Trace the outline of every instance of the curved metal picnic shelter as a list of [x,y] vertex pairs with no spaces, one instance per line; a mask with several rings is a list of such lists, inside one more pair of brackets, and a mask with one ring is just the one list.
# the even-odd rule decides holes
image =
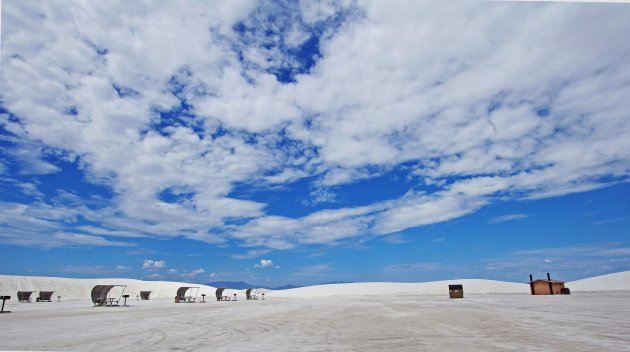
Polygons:
[[[93,287],[91,293],[91,297],[93,302],[95,306],[113,305],[115,300],[117,304],[120,299],[120,296],[117,300],[109,298],[109,293],[112,288],[117,287],[123,287],[123,294],[126,287],[126,285],[97,285]],[[121,295],[122,298],[122,292]]]
[[258,300],[261,292],[261,289],[259,288],[250,288],[246,290],[246,299],[249,300]]
[[179,287],[177,291],[177,296],[180,300],[185,299],[185,293],[188,291],[189,287]]
[[223,300],[223,291],[227,288],[217,288],[215,293],[217,301],[219,301]]
[[[198,286],[195,286],[191,287],[179,287],[177,291],[176,302],[195,302],[196,298],[199,288]],[[196,292],[194,298],[192,295],[188,296],[186,296],[187,291],[192,289],[196,289],[197,292]]]
[[20,302],[30,302],[31,300],[31,298],[32,294],[36,291],[17,291],[17,295],[19,303]]
[[[228,288],[217,288],[215,294],[218,302],[219,301],[229,301],[236,300],[236,294],[234,289]],[[233,298],[231,297],[234,296]]]
[[39,296],[37,299],[38,302],[51,302],[51,298],[54,292],[55,291],[39,291]]

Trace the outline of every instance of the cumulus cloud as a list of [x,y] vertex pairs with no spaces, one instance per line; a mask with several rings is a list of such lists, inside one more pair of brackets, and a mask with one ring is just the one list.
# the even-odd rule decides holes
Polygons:
[[[184,271],[183,273],[179,274],[179,277],[187,279],[191,279],[194,278],[199,275],[205,273],[205,271],[203,268],[199,268],[194,270],[187,272],[189,271]],[[177,274],[177,271],[173,272],[170,273],[172,274]]]
[[213,279],[219,276],[217,275],[219,274],[212,272],[214,273],[212,273],[208,275],[209,277],[209,278]]
[[165,267],[166,267],[166,261],[164,260],[157,260],[145,259],[143,262],[143,266],[142,264],[143,269],[150,269],[148,270],[155,269],[161,269]]
[[274,262],[273,264],[272,260],[266,259],[261,259],[259,264],[257,264],[253,265],[257,268],[273,268],[274,266]]
[[[257,257],[255,250],[288,250],[300,245],[335,243],[353,238],[386,235],[409,228],[447,221],[476,211],[497,200],[544,198],[599,188],[628,180],[630,140],[630,84],[630,46],[622,33],[630,32],[629,9],[621,5],[466,3],[367,1],[345,5],[332,2],[275,4],[236,1],[210,7],[198,2],[152,6],[147,3],[46,2],[42,4],[13,1],[3,5],[2,107],[11,113],[1,117],[7,159],[20,160],[21,174],[46,174],[60,171],[54,160],[76,160],[89,181],[110,188],[115,195],[99,207],[78,206],[61,208],[50,198],[30,204],[0,203],[9,213],[0,216],[8,231],[0,234],[6,243],[36,246],[90,245],[115,246],[130,245],[107,237],[173,237],[178,235],[216,245],[234,241],[245,247],[259,247],[240,257]],[[270,213],[262,201],[241,199],[233,194],[236,185],[260,184],[273,188],[303,179],[309,181],[310,197],[305,204],[335,204],[335,209],[318,210],[297,218]],[[406,194],[358,206],[342,202],[335,189],[402,169],[413,184]],[[319,52],[306,60],[293,54],[306,42],[316,43]],[[94,220],[99,226],[78,225],[80,216]],[[28,184],[22,190],[37,195]]]

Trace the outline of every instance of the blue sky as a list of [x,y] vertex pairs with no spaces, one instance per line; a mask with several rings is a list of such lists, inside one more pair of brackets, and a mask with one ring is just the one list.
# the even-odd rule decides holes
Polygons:
[[2,274],[84,277],[110,276],[193,281],[241,280],[264,285],[305,284],[333,281],[418,281],[454,278],[484,278],[519,281],[548,272],[567,280],[630,269],[629,205],[630,187],[630,46],[625,35],[630,32],[630,8],[622,4],[384,2],[380,1],[192,2],[186,4],[109,2],[105,4],[2,1],[2,71],[0,109],[0,239]]

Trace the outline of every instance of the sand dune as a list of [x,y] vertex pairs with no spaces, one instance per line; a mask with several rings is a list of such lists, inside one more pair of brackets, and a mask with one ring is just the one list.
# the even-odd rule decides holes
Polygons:
[[567,283],[567,287],[576,292],[583,291],[623,291],[630,290],[630,271],[626,271],[622,272],[614,273],[588,278]]
[[[267,291],[267,297],[293,297],[298,298],[344,296],[402,296],[425,295],[447,295],[449,284],[463,284],[466,295],[475,294],[494,294],[498,293],[513,294],[529,294],[529,288],[528,284],[476,279],[463,279],[416,283],[374,282],[321,285],[284,290]],[[61,296],[64,300],[69,299],[90,300],[90,294],[92,287],[98,284],[113,284],[128,285],[125,292],[133,298],[142,290],[152,291],[151,299],[172,299],[176,294],[177,289],[182,286],[199,286],[198,295],[205,294],[209,297],[214,297],[215,288],[210,286],[191,283],[160,281],[147,281],[118,278],[88,279],[77,279],[50,277],[16,276],[0,275],[0,295],[9,295],[14,296],[18,290],[56,290],[55,296]],[[599,291],[630,290],[630,271],[626,271],[566,283],[573,292],[586,291]],[[244,295],[242,291],[236,291],[242,299]]]
[[[387,350],[414,351],[423,350],[458,351],[465,349],[476,351],[595,351],[625,351],[630,342],[627,332],[630,328],[630,272],[623,272],[567,283],[573,292],[586,291],[628,290],[624,292],[588,292],[562,296],[530,296],[528,284],[473,279],[415,283],[378,282],[323,285],[278,291],[267,291],[266,300],[246,301],[241,292],[236,302],[218,302],[213,299],[215,287],[175,282],[145,281],[115,278],[95,279],[76,279],[17,276],[0,276],[0,295],[12,295],[5,308],[13,313],[0,316],[1,321],[7,320],[0,332],[0,349],[15,350],[119,351],[124,350],[203,350],[224,351],[245,350],[304,351],[319,350],[380,351]],[[93,308],[90,299],[90,291],[95,284],[126,284],[131,298],[129,307]],[[63,297],[60,303],[18,303],[14,297],[17,290],[54,290]],[[204,293],[210,296],[207,304],[174,304],[173,299],[178,286],[200,286],[199,294]],[[463,284],[466,294],[466,299],[448,299],[448,284]],[[137,301],[134,296],[141,290],[153,290],[152,301]]]
[[[15,296],[17,291],[55,291],[54,296],[62,296],[62,300],[90,300],[90,294],[93,287],[100,284],[110,285],[126,285],[125,294],[129,294],[132,299],[142,291],[152,291],[151,295],[151,299],[171,299],[175,297],[178,288],[184,286],[199,286],[198,295],[205,294],[210,297],[214,297],[215,293],[215,288],[210,286],[190,283],[159,281],[145,281],[132,279],[114,278],[90,279],[77,279],[50,277],[18,276],[14,276],[0,275],[0,295],[6,295]],[[114,289],[111,293],[116,293]]]
[[498,281],[471,279],[463,279],[461,280],[450,280],[419,283],[408,283],[374,282],[341,284],[319,285],[279,291],[272,291],[267,294],[271,297],[319,297],[342,296],[396,296],[419,295],[444,295],[448,293],[448,284],[463,284],[466,294],[512,293],[529,293],[529,287],[527,284]]
[[91,302],[72,300],[44,304],[8,302],[8,307],[13,313],[0,315],[0,350],[103,351],[165,351],[169,350],[212,351],[400,351],[562,351],[626,351],[630,343],[630,307],[627,303],[630,298],[630,291],[583,293],[566,296],[532,296],[528,294],[499,294],[469,295],[466,299],[451,300],[447,295],[405,296],[354,296],[300,298],[274,298],[256,301],[239,300],[235,302],[210,301],[205,304],[174,304],[172,300],[132,301],[130,307],[106,308],[92,308]]
[[[286,290],[265,290],[267,297],[294,297],[298,298],[340,296],[384,296],[443,295],[447,293],[449,284],[464,284],[466,294],[513,293],[529,293],[529,286],[525,284],[487,280],[465,279],[417,283],[373,282],[323,285],[311,286]],[[127,285],[125,292],[133,298],[142,290],[152,291],[151,299],[172,299],[180,286],[200,286],[199,295],[204,294],[214,298],[215,287],[191,283],[156,281],[145,281],[130,279],[114,278],[92,279],[74,279],[50,277],[10,276],[0,276],[0,294],[7,295],[14,295],[19,290],[53,290],[64,299],[74,299],[89,300],[91,289],[98,284],[114,284]],[[244,296],[243,292],[237,290],[239,297]]]

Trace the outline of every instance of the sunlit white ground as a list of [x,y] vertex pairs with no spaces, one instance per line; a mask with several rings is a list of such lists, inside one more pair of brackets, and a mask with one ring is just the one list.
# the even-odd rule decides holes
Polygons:
[[130,301],[132,307],[92,308],[90,302],[76,300],[47,303],[10,303],[7,308],[14,312],[0,316],[0,350],[187,350],[328,351],[416,351],[420,350],[463,351],[621,351],[630,349],[630,291],[577,293],[570,296],[532,296],[525,294],[500,294],[468,295],[465,299],[452,300],[444,296],[375,296],[294,298],[274,297],[263,301],[211,302],[203,304],[176,304],[171,300]]

